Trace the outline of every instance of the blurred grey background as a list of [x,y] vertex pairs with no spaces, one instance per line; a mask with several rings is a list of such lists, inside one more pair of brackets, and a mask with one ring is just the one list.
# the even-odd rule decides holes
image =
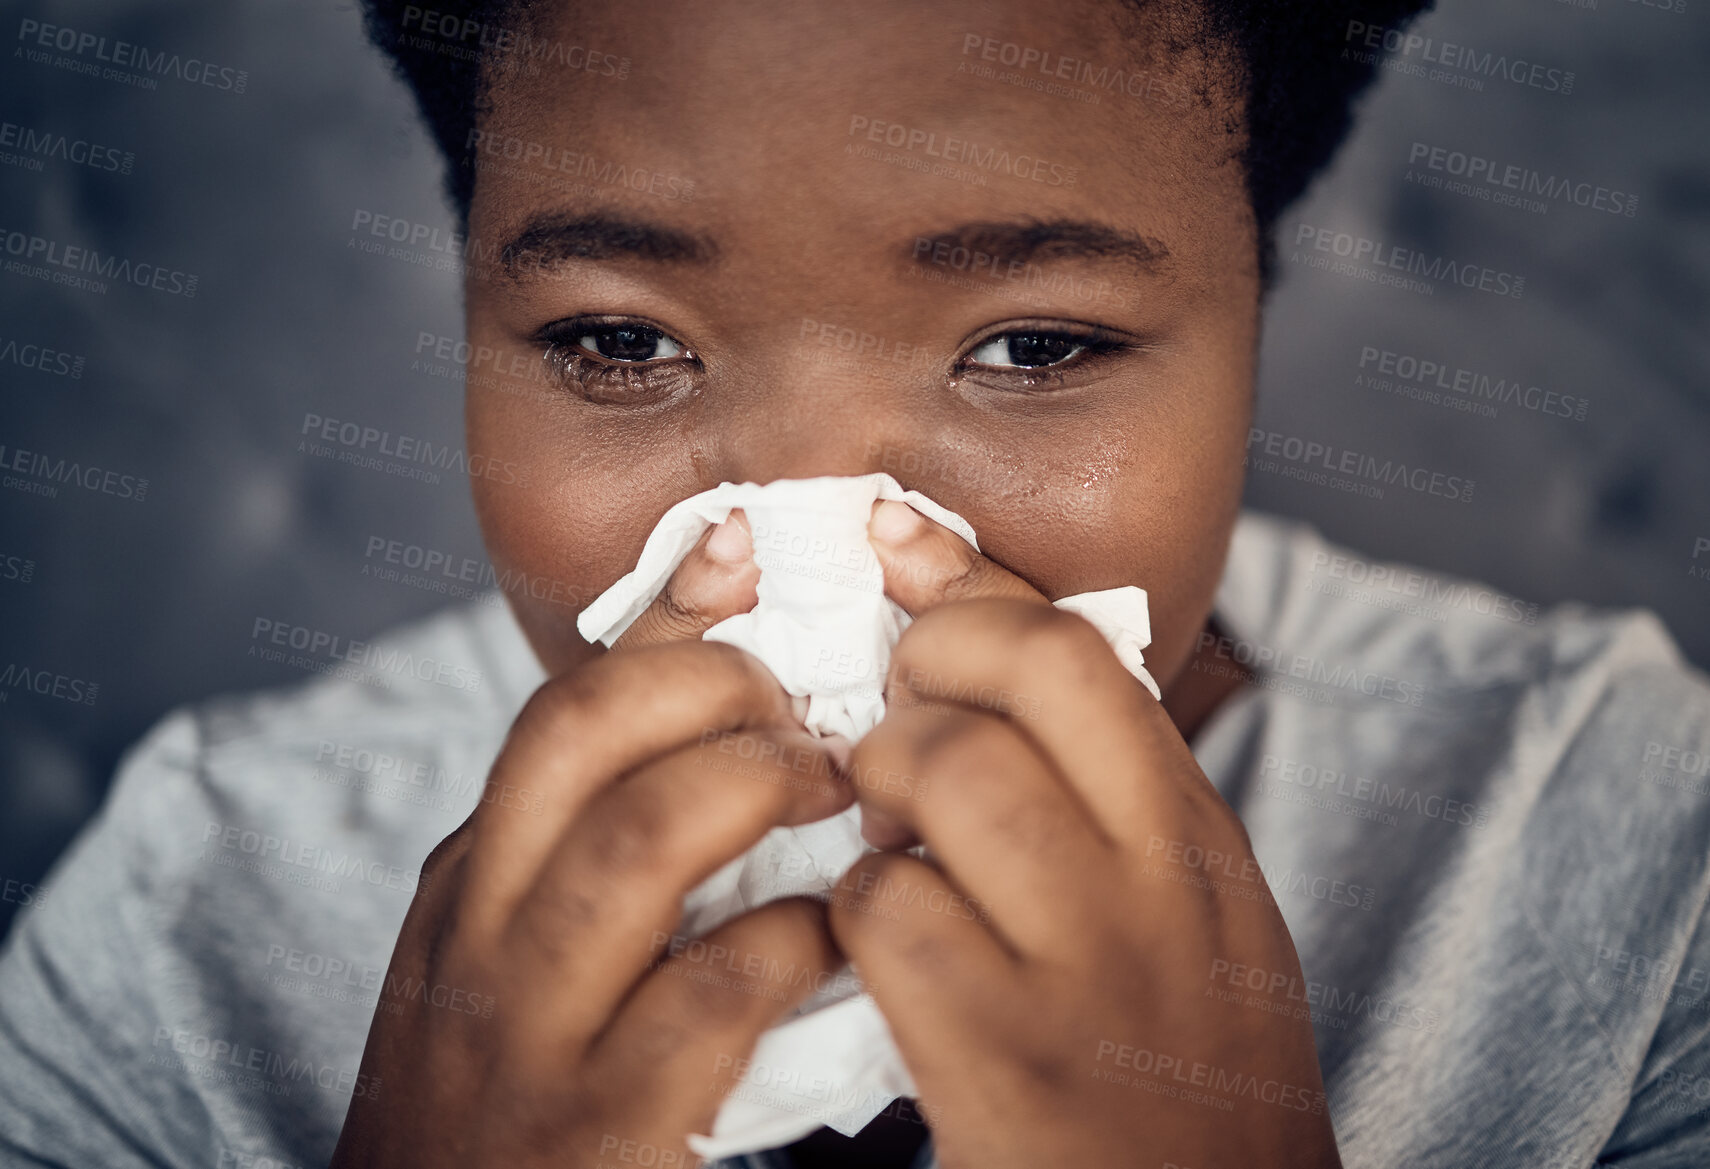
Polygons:
[[[246,656],[258,617],[359,638],[447,603],[447,597],[363,575],[373,537],[479,558],[480,539],[462,480],[432,485],[366,472],[298,452],[305,415],[313,412],[461,446],[460,388],[430,350],[462,336],[455,277],[360,253],[348,245],[359,212],[450,228],[435,158],[403,91],[364,42],[352,0],[283,4],[238,0],[8,4],[9,38],[26,19],[199,57],[219,67],[213,86],[165,78],[152,90],[8,52],[0,91],[1,237],[89,247],[198,277],[194,298],[115,282],[103,293],[0,270],[0,462],[26,450],[150,481],[143,501],[122,497],[122,479],[44,496],[0,488],[0,670],[0,823],[0,928],[102,796],[121,751],[172,706],[219,692],[303,681],[304,673]],[[1457,70],[1440,77],[1386,69],[1338,163],[1282,222],[1281,283],[1269,306],[1258,427],[1476,481],[1469,504],[1392,488],[1379,501],[1262,471],[1249,477],[1249,505],[1308,518],[1333,538],[1371,553],[1481,579],[1529,603],[1572,599],[1657,610],[1693,661],[1710,665],[1710,30],[1701,0],[1676,11],[1633,0],[1447,0],[1414,31],[1557,70],[1556,90]],[[1299,224],[1525,278],[1522,297],[1501,297],[1439,280],[1430,296],[1310,267]],[[1542,212],[1419,183],[1432,148],[1493,161],[1639,198],[1632,217],[1550,196]],[[1588,403],[1582,419],[1513,401],[1476,413],[1359,384],[1378,362],[1369,351],[1426,361]],[[19,151],[19,127],[103,147],[89,162]],[[16,685],[19,667],[58,681],[58,696]]]

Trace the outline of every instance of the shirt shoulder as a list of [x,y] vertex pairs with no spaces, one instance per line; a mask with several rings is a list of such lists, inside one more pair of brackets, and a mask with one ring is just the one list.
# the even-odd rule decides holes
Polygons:
[[0,1111],[0,1147],[54,1163],[103,1164],[325,1162],[352,1094],[374,1089],[359,1076],[360,1055],[391,949],[428,852],[484,798],[485,774],[512,716],[543,676],[507,610],[484,599],[361,641],[303,655],[319,676],[292,687],[209,700],[170,713],[126,754],[105,804],[44,882],[48,895],[19,918],[0,960],[0,1093],[14,1106]]
[[1602,608],[1568,601],[1544,609],[1478,582],[1359,554],[1325,539],[1304,523],[1244,512],[1218,597],[1217,616],[1229,631],[1217,650],[1255,670],[1266,693],[1274,743],[1304,755],[1331,754],[1362,775],[1452,786],[1535,833],[1571,836],[1629,826],[1606,862],[1655,868],[1658,847],[1691,854],[1710,838],[1710,677],[1687,662],[1657,614],[1642,608]]
[[[1346,550],[1302,523],[1244,514],[1217,601],[1231,659],[1239,654],[1261,677],[1201,759],[1246,822],[1261,860],[1288,873],[1325,871],[1375,890],[1378,906],[1354,933],[1321,904],[1280,898],[1309,976],[1341,988],[1381,987],[1438,1013],[1439,1033],[1420,1037],[1397,1028],[1319,1032],[1327,1079],[1346,1111],[1388,1111],[1395,1122],[1371,1142],[1398,1151],[1426,1138],[1425,1116],[1470,1108],[1505,1117],[1499,1130],[1437,1139],[1450,1160],[1500,1147],[1533,1149],[1542,1164],[1584,1164],[1602,1148],[1636,1165],[1698,1164],[1710,1142],[1710,1063],[1698,1056],[1710,1035],[1710,937],[1710,679],[1687,662],[1654,612],[1566,603],[1537,608],[1488,585]],[[1393,1056],[1417,1065],[1437,1096],[1358,1070]],[[1550,1077],[1544,1089],[1516,1094],[1508,1087],[1533,1074]],[[1400,1118],[1418,1112],[1417,1132]]]
[[285,626],[269,627],[252,636],[252,652],[289,662],[317,676],[296,685],[212,698],[192,707],[210,749],[248,741],[275,743],[297,739],[326,726],[359,724],[416,737],[440,719],[458,727],[488,724],[513,715],[544,675],[499,593],[394,627],[369,641],[317,636],[311,629]]
[[1603,608],[1570,601],[1547,607],[1486,583],[1407,563],[1368,556],[1324,538],[1310,523],[1245,511],[1238,521],[1217,599],[1217,613],[1245,643],[1238,652],[1263,666],[1293,664],[1309,678],[1331,664],[1360,662],[1406,669],[1409,679],[1443,699],[1546,684],[1577,674],[1657,668],[1675,677],[1683,689],[1703,691],[1707,679],[1685,663],[1674,640],[1656,614],[1643,608]]
[[[1293,720],[1315,734],[1372,714],[1371,728],[1360,736],[1374,755],[1407,753],[1508,779],[1553,777],[1558,787],[1577,777],[1602,791],[1656,805],[1684,831],[1702,827],[1710,796],[1710,677],[1687,662],[1659,616],[1644,608],[1603,608],[1569,601],[1544,608],[1483,583],[1359,554],[1326,539],[1306,523],[1243,512],[1218,597],[1216,614],[1229,631],[1215,651],[1252,668],[1278,698],[1294,700]],[[1511,782],[1493,796],[1520,797]]]

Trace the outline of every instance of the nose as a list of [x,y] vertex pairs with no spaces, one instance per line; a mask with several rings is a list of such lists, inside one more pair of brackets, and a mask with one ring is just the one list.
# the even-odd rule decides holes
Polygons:
[[917,458],[933,445],[937,419],[921,407],[943,393],[943,387],[929,384],[933,374],[918,364],[905,367],[874,355],[872,344],[846,347],[822,344],[816,331],[791,337],[772,350],[775,356],[754,365],[752,377],[736,392],[721,395],[718,404],[709,404],[704,460],[698,466],[708,488],[724,480],[766,482],[777,479],[860,475],[898,467],[905,451]]

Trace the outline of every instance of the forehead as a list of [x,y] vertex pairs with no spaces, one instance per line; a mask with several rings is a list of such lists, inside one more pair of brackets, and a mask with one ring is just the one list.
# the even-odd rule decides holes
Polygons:
[[480,123],[474,219],[489,233],[505,232],[545,211],[625,210],[667,222],[717,217],[727,235],[750,231],[778,245],[811,236],[814,248],[857,252],[947,223],[1049,220],[1104,223],[1160,243],[1176,260],[1199,260],[1246,238],[1230,226],[1249,214],[1235,156],[1240,146],[1228,71],[1185,31],[1180,7],[1138,13],[1115,1],[923,3],[918,0],[726,4],[692,0],[641,0],[620,5],[538,4],[523,35],[489,57],[489,105]]

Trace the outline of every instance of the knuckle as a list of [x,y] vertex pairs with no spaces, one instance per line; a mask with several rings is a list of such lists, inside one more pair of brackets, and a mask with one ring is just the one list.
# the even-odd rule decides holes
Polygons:
[[743,680],[760,677],[770,680],[771,675],[754,655],[739,647],[723,641],[699,641],[692,644],[697,648],[687,651],[703,661],[703,668],[726,673]]
[[691,595],[677,579],[673,578],[656,598],[653,607],[656,621],[664,632],[698,629],[711,624],[713,619],[705,605]]
[[589,843],[590,859],[601,871],[624,874],[625,880],[644,879],[660,874],[671,851],[669,839],[672,834],[673,815],[663,807],[631,799],[599,819]]
[[876,927],[885,924],[887,915],[879,911],[892,908],[883,902],[886,894],[900,885],[912,859],[884,852],[870,854],[858,861],[844,875],[830,900],[828,916],[835,938],[847,948],[849,940],[871,937]]
[[1024,635],[1065,622],[1079,622],[1097,637],[1097,631],[1081,617],[1048,605],[1008,596],[982,595],[976,590],[961,598],[944,597],[945,603],[954,600],[960,602],[937,604],[921,613],[900,636],[893,655],[931,657],[950,649],[961,640],[978,633],[988,636],[996,628],[1006,635]]
[[[769,903],[764,907],[769,918],[771,937],[788,940],[799,947],[815,947],[828,944],[825,935],[826,905],[815,897],[796,895],[782,898]],[[828,960],[833,956],[827,951],[821,955]]]
[[1064,842],[1073,838],[1082,818],[1080,812],[1063,800],[1019,802],[996,813],[992,826],[993,835],[1001,842],[1004,851],[1013,855],[1049,857],[1062,855]]
[[432,879],[422,884],[437,884],[451,880],[460,874],[465,858],[472,848],[474,839],[472,816],[436,844],[424,860],[420,870],[423,876]]
[[604,690],[595,670],[585,667],[553,677],[536,689],[526,702],[513,723],[512,736],[530,739],[574,735],[585,726],[588,712],[595,706]]
[[893,656],[904,656],[932,646],[951,635],[961,616],[954,607],[936,606],[926,610],[916,617],[902,633],[893,652]]
[[576,954],[582,938],[599,917],[599,907],[591,897],[577,890],[557,890],[532,897],[518,913],[513,926],[523,942],[554,965],[564,964]]
[[946,603],[978,596],[988,575],[989,561],[965,546],[946,561],[922,567],[927,577],[918,583],[939,594]]
[[1092,663],[1111,652],[1103,637],[1090,622],[1075,614],[1045,606],[1026,606],[1031,611],[1024,615],[1015,633],[1015,656],[1040,672],[1061,676],[1072,676],[1084,673]]
[[452,930],[447,929],[438,932],[432,940],[425,968],[433,976],[433,980],[443,984],[467,989],[471,992],[494,993],[502,996],[509,980],[503,966],[489,950],[468,945],[466,940]]
[[626,1077],[645,1078],[642,1069],[654,1069],[674,1057],[680,1057],[687,1046],[695,1042],[704,1031],[703,1024],[689,1014],[678,996],[672,995],[666,1002],[653,1004],[644,1012],[640,1012],[625,1028],[622,1045]]
[[933,914],[919,911],[940,883],[930,867],[899,854],[873,854],[853,870],[832,901],[829,923],[834,940],[857,964],[883,953],[887,963],[904,965],[923,974],[937,975],[955,962],[958,942],[939,927],[943,921]]
[[686,965],[675,972],[668,968],[661,973],[675,977],[678,984],[670,998],[670,1012],[673,1018],[699,1030],[721,1032],[744,1028],[768,1005],[769,999],[732,985],[732,979],[713,968]]
[[703,834],[741,832],[770,822],[791,802],[792,790],[782,782],[777,764],[771,761],[743,762],[739,759],[730,770],[709,771],[706,785],[698,785],[697,794],[706,793],[700,801],[698,820]]
[[1191,767],[1172,777],[1176,782],[1174,786],[1185,802],[1182,823],[1195,826],[1192,830],[1224,842],[1224,847],[1244,856],[1253,856],[1253,849],[1249,832],[1239,815],[1191,759]]
[[956,786],[1000,768],[1006,763],[1006,744],[989,718],[946,707],[917,721],[918,730],[909,742],[905,765],[908,770],[928,780],[937,788]]
[[721,710],[734,704],[745,707],[753,703],[755,695],[771,690],[783,693],[772,675],[756,657],[745,650],[722,641],[706,641],[696,638],[677,640],[641,649],[634,660],[646,662],[647,693],[658,693],[668,687],[681,687],[703,698],[710,710]]
[[1064,1092],[1076,1089],[1084,1072],[1076,1068],[1073,1059],[1046,1043],[1029,1043],[1013,1054],[1009,1069],[1018,1098],[1025,1100],[1056,1099]]
[[791,699],[770,671],[754,654],[728,643],[700,641],[691,644],[704,648],[704,661],[709,672],[704,693],[717,696],[716,702],[722,714],[729,722],[750,724],[758,719],[793,726],[797,725],[791,714]]

